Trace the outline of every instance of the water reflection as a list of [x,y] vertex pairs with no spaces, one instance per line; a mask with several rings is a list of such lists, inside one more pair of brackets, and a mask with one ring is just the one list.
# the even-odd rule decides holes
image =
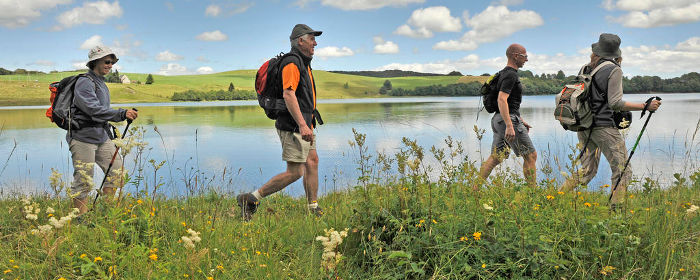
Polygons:
[[[136,123],[144,126],[147,132],[144,140],[151,144],[146,157],[170,162],[158,174],[167,185],[162,191],[172,195],[184,194],[194,170],[201,169],[211,185],[219,186],[225,191],[253,190],[285,168],[277,135],[273,127],[273,121],[267,119],[253,102],[188,103],[182,104],[127,104],[120,107],[139,107],[141,116]],[[489,155],[479,151],[488,151],[491,145],[490,116],[484,111],[477,115],[479,98],[427,98],[403,99],[325,100],[318,106],[327,124],[317,130],[320,161],[320,183],[322,192],[352,185],[357,177],[356,156],[347,143],[353,139],[352,127],[365,134],[370,151],[378,151],[392,156],[400,150],[402,137],[413,139],[428,150],[430,146],[445,147],[444,139],[448,136],[463,142],[466,153],[472,160],[480,161]],[[5,167],[0,180],[0,191],[44,191],[48,189],[48,178],[53,167],[63,174],[71,174],[70,156],[63,137],[65,133],[46,120],[43,108],[0,108],[0,123],[3,127],[0,137],[0,168]],[[653,116],[632,161],[634,175],[638,177],[653,177],[669,183],[674,172],[684,173],[698,168],[698,136],[691,142],[700,118],[700,94],[665,94],[661,111]],[[539,153],[538,170],[549,164],[554,170],[554,176],[561,181],[560,169],[564,171],[570,149],[576,142],[575,133],[564,131],[552,117],[553,96],[525,97],[521,111],[523,118],[533,126],[531,137]],[[635,112],[632,128],[626,132],[627,148],[631,148],[643,123],[639,118],[639,112]],[[598,174],[590,184],[596,187],[610,182],[610,171],[607,162],[603,160]],[[512,168],[520,172],[522,160],[512,157],[500,168]],[[295,195],[303,195],[302,185],[298,182],[285,191]],[[473,130],[474,124],[487,131],[480,144]],[[630,101],[645,101],[648,95],[630,95],[625,98]],[[147,170],[143,179],[153,181],[152,170]],[[133,159],[127,156],[126,162],[133,165]],[[156,126],[160,134],[153,131]]]

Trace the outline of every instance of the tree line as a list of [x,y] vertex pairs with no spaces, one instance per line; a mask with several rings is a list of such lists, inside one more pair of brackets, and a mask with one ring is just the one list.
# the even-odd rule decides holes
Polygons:
[[226,90],[208,91],[208,92],[192,90],[188,90],[183,92],[175,92],[171,98],[171,100],[176,101],[217,101],[240,100],[252,100],[257,98],[255,91],[245,90],[232,90],[230,91]]
[[[663,79],[657,76],[635,76],[631,78],[624,77],[623,81],[624,93],[645,93],[650,92],[673,93],[681,93],[700,92],[700,75],[696,72],[691,72],[675,78]],[[393,96],[479,96],[482,83],[477,82],[463,83],[444,85],[433,85],[417,87],[413,89],[392,88],[390,81],[386,80],[378,93]],[[528,70],[518,72],[523,89],[523,95],[546,95],[558,93],[562,88],[564,84],[573,80],[575,76],[566,76],[561,70],[556,74],[544,74],[537,75]]]

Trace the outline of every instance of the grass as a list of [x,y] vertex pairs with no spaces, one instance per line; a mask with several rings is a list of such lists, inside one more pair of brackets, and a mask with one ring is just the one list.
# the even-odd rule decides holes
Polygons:
[[[176,92],[181,92],[189,90],[205,91],[228,90],[229,84],[233,83],[236,89],[247,90],[253,90],[255,74],[256,70],[239,70],[212,74],[171,76],[153,75],[154,84],[148,85],[143,84],[148,74],[134,73],[120,73],[127,75],[134,84],[121,84],[107,83],[110,90],[112,103],[127,103],[170,102],[170,97]],[[37,105],[48,105],[48,85],[65,77],[82,73],[78,71],[45,74],[27,75],[0,75],[0,106]],[[387,78],[376,78],[353,75],[332,73],[319,70],[314,71],[319,99],[339,99],[373,97],[383,97],[377,93]],[[412,89],[418,86],[424,86],[436,84],[451,84],[459,82],[460,76],[433,76],[429,77],[410,77],[388,78],[392,83],[394,87]],[[142,84],[136,84],[135,81],[141,81]],[[348,88],[343,87],[347,82]]]
[[[621,212],[610,212],[607,206],[608,186],[592,191],[583,186],[577,193],[557,193],[555,179],[541,178],[537,187],[528,187],[522,177],[507,169],[496,170],[486,187],[477,192],[470,190],[477,179],[477,164],[464,155],[462,144],[448,137],[445,147],[425,149],[410,139],[404,139],[402,148],[394,155],[370,154],[364,144],[365,135],[356,132],[351,146],[360,175],[356,186],[331,192],[319,199],[327,214],[320,219],[306,213],[304,199],[277,194],[263,200],[251,222],[241,222],[233,194],[226,191],[235,181],[235,175],[225,171],[208,180],[196,173],[182,179],[190,193],[182,197],[164,197],[158,194],[164,183],[155,178],[163,165],[140,158],[148,147],[135,148],[130,154],[126,146],[127,160],[135,160],[135,172],[126,176],[130,193],[110,202],[102,199],[81,225],[72,223],[61,228],[50,228],[44,233],[31,233],[54,217],[66,216],[70,212],[69,200],[60,195],[68,184],[53,176],[54,194],[32,197],[29,203],[16,196],[3,197],[0,206],[0,276],[9,279],[343,279],[698,279],[700,270],[700,210],[691,210],[700,205],[700,169],[685,177],[677,175],[675,182],[662,188],[646,177],[641,190],[630,192]],[[334,269],[322,268],[323,244],[315,239],[331,228],[339,231],[347,228],[348,236],[332,251],[342,254]],[[187,249],[188,228],[200,233],[201,241]],[[37,220],[28,219],[27,204],[33,207]],[[438,165],[427,165],[430,160],[436,161]],[[46,213],[50,206],[56,212]]]

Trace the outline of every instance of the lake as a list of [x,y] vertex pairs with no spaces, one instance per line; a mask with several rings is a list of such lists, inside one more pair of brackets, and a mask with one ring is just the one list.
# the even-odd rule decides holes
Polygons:
[[[142,154],[145,166],[142,178],[152,186],[154,181],[165,184],[158,191],[170,195],[183,195],[196,181],[210,184],[225,192],[252,191],[287,167],[281,159],[281,149],[273,121],[266,118],[254,101],[219,102],[144,104],[117,104],[112,107],[139,107],[139,117],[133,125],[143,126],[149,149]],[[320,159],[319,178],[321,194],[354,185],[357,181],[357,152],[348,145],[353,139],[352,128],[366,135],[367,146],[374,155],[378,150],[391,156],[400,150],[402,137],[416,140],[426,151],[426,157],[431,157],[430,146],[445,147],[444,139],[449,136],[462,142],[469,159],[479,161],[486,158],[491,145],[490,115],[482,110],[477,121],[479,97],[425,97],[341,100],[320,100],[318,106],[326,124],[317,129],[317,148]],[[58,128],[44,116],[45,107],[28,106],[24,107],[0,107],[0,193],[33,193],[49,191],[48,180],[52,167],[71,180],[72,168],[64,131]],[[665,183],[673,182],[673,173],[688,174],[699,167],[698,136],[693,140],[700,118],[700,94],[662,94],[663,104],[659,112],[653,115],[631,162],[635,178],[651,177]],[[540,168],[546,164],[554,168],[553,177],[561,182],[570,148],[577,143],[575,133],[564,131],[553,117],[554,96],[525,96],[521,108],[522,117],[533,126],[530,135],[538,152],[538,178],[544,178]],[[633,112],[634,118],[631,129],[624,133],[628,150],[632,148],[644,122],[639,112]],[[610,170],[606,161],[602,160],[598,174],[590,184],[593,188],[610,183]],[[521,171],[522,159],[511,156],[502,166]],[[295,196],[304,194],[300,179],[284,191]],[[155,176],[148,158],[158,162],[169,159]],[[650,94],[635,95],[627,94],[626,101],[643,102]],[[474,125],[487,130],[480,144],[473,129]],[[128,169],[133,170],[135,156],[133,152],[125,160]],[[127,192],[137,191],[133,186],[127,185]],[[98,170],[95,180],[99,183],[102,177]]]

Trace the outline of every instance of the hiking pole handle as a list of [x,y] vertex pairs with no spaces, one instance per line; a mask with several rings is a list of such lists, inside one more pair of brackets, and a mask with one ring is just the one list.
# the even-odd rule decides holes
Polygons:
[[[645,104],[641,114],[640,119],[643,118],[643,117],[648,109],[648,108],[653,100],[661,101],[662,99],[658,96],[654,96],[647,99],[647,101],[643,104]],[[649,111],[651,115],[654,111]]]

